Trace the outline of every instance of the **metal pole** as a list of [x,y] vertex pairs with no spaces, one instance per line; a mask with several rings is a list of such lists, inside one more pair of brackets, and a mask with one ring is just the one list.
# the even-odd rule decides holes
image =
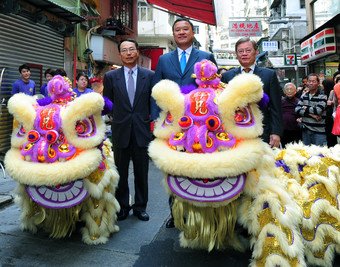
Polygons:
[[290,29],[292,33],[293,43],[293,51],[295,54],[296,60],[296,64],[294,68],[296,73],[296,80],[295,85],[296,83],[296,88],[298,88],[299,84],[299,70],[297,57],[295,45],[295,28],[293,27],[293,23],[290,24]]

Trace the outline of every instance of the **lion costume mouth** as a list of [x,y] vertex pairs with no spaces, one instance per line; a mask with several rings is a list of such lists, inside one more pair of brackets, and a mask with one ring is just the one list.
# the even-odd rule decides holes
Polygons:
[[183,199],[192,201],[203,202],[224,202],[225,204],[231,201],[236,197],[236,198],[242,193],[245,183],[246,175],[242,174],[234,177],[211,179],[191,179],[187,177],[176,176],[170,175],[167,176],[167,183],[171,191],[175,194]]

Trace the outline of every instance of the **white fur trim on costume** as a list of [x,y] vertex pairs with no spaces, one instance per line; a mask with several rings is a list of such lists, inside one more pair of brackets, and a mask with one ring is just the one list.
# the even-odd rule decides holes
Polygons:
[[[162,80],[155,85],[152,90],[152,97],[156,100],[157,104],[162,110],[159,117],[156,122],[155,127],[153,134],[158,138],[162,138],[165,139],[169,138],[171,134],[180,130],[180,128],[178,124],[178,120],[183,116],[184,112],[184,95],[180,92],[180,88],[175,82],[168,80]],[[173,120],[173,125],[163,125],[167,112],[171,113]]]
[[174,175],[185,176],[192,178],[209,178],[233,176],[245,173],[256,167],[262,159],[264,144],[260,139],[252,140],[245,140],[241,142],[235,147],[229,150],[212,153],[200,154],[202,153],[186,153],[177,151],[170,148],[164,140],[154,139],[149,146],[149,154],[158,168],[160,168],[163,172]]
[[18,122],[23,125],[25,129],[32,129],[36,115],[36,113],[35,109],[33,105],[37,105],[37,103],[34,97],[32,96],[27,95],[23,93],[20,93],[13,95],[9,100],[7,105],[9,113],[11,113]]
[[6,170],[12,178],[21,183],[28,185],[40,186],[43,185],[51,186],[68,182],[87,177],[91,173],[98,167],[102,159],[101,153],[99,149],[94,149],[81,152],[81,153],[74,158],[64,162],[56,162],[52,164],[46,163],[27,162],[23,160],[19,150],[12,147],[6,154],[4,162],[5,162]]
[[[219,112],[225,127],[226,131],[240,138],[255,138],[262,134],[262,115],[256,103],[261,100],[263,93],[262,87],[263,85],[260,78],[256,75],[250,74],[241,74],[232,79],[225,90],[224,89],[218,99]],[[254,117],[253,126],[241,127],[236,124],[234,118],[236,109],[248,106],[248,103]]]

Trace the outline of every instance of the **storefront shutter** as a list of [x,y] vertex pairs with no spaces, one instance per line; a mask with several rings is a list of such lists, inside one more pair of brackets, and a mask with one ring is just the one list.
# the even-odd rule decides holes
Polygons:
[[18,67],[26,62],[32,66],[31,70],[32,74],[31,79],[35,81],[36,85],[36,92],[38,93],[41,86],[44,81],[43,73],[47,68],[51,68],[55,69],[64,67],[64,38],[65,37],[48,26],[36,23],[24,17],[12,14],[8,15],[4,14],[0,14],[0,30],[1,34],[0,49],[0,75],[3,74],[0,80],[0,157],[0,161],[2,161],[4,153],[10,148],[10,136],[12,129],[12,118],[9,114],[6,105],[8,100],[11,95],[12,85],[15,80],[19,78]]

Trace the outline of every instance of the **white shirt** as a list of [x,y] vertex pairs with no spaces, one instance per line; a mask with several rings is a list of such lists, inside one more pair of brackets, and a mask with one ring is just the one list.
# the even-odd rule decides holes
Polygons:
[[183,50],[179,48],[177,48],[178,54],[179,63],[182,55],[182,52],[185,51],[186,58],[186,62],[187,62],[190,55],[193,47],[191,46],[185,50]]
[[[253,74],[255,67],[255,63],[249,67],[250,69],[251,70],[247,73]],[[241,66],[241,73],[246,73],[244,70],[245,68]]]

